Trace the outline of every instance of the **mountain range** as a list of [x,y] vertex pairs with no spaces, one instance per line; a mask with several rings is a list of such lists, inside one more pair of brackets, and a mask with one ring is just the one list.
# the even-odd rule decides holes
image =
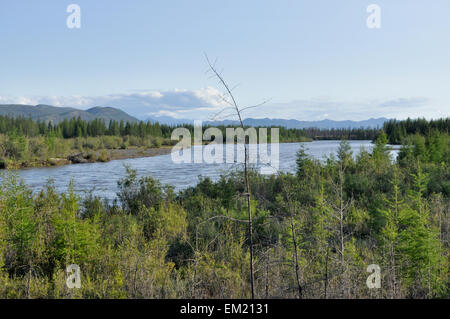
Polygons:
[[[0,115],[21,116],[31,116],[34,120],[49,121],[56,123],[75,117],[79,117],[83,120],[90,121],[96,118],[104,119],[107,123],[109,120],[137,122],[138,119],[117,108],[99,106],[84,110],[68,107],[58,107],[47,105],[39,105],[5,104],[0,106]],[[298,129],[307,128],[334,129],[345,128],[373,128],[382,127],[387,118],[373,118],[361,121],[353,121],[349,120],[341,121],[328,120],[328,119],[317,121],[301,121],[293,119],[274,119],[264,118],[260,119],[250,118],[244,119],[244,125],[258,127],[283,126],[287,128],[294,128]],[[190,119],[178,119],[168,116],[154,117],[148,118],[147,121],[170,125],[193,124],[194,121]],[[239,125],[238,121],[228,120],[222,121],[204,121],[203,125],[217,126],[220,125]]]
[[104,119],[107,123],[110,119],[118,121],[122,120],[126,122],[137,122],[138,120],[121,110],[116,108],[108,107],[94,107],[87,110],[82,110],[69,107],[58,107],[40,104],[35,106],[31,105],[13,104],[0,105],[0,115],[9,115],[14,117],[21,116],[29,117],[30,115],[34,120],[47,121],[51,121],[54,123],[58,123],[66,119],[75,118],[79,117],[83,120],[90,121],[96,118]]
[[[288,128],[302,129],[305,128],[335,129],[344,128],[375,128],[384,126],[383,125],[388,119],[383,117],[381,118],[371,118],[367,120],[357,121],[346,120],[340,121],[328,120],[328,119],[316,121],[301,121],[293,119],[277,119],[261,118],[263,119],[248,118],[243,121],[245,126],[259,127],[282,126]],[[185,119],[177,119],[167,116],[157,117],[147,119],[152,122],[158,122],[162,124],[174,125],[185,124],[193,124],[193,120]],[[226,126],[231,125],[235,126],[240,124],[238,121],[228,120],[222,121],[204,121],[202,125],[208,125],[215,126],[222,125]]]

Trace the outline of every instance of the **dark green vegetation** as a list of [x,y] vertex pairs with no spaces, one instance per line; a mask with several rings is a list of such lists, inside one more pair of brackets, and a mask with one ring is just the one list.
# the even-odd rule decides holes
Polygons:
[[59,123],[65,119],[69,120],[72,118],[76,118],[80,117],[82,120],[89,121],[96,119],[102,119],[108,122],[110,120],[130,122],[137,122],[137,119],[118,109],[110,107],[94,107],[87,110],[83,110],[67,107],[58,107],[47,105],[12,105],[0,105],[0,115],[4,116],[19,117],[30,117],[34,120],[44,122],[48,122]]
[[[310,298],[449,298],[449,212],[450,204],[449,135],[443,133],[438,140],[430,140],[422,152],[418,143],[409,145],[397,164],[389,158],[386,134],[381,134],[372,153],[362,151],[354,160],[346,142],[342,142],[337,157],[331,157],[323,163],[308,157],[302,149],[298,154],[296,175],[262,176],[253,171],[250,177],[252,196],[255,297]],[[119,182],[118,200],[110,204],[91,195],[81,198],[74,194],[72,187],[65,195],[56,193],[51,183],[39,194],[33,195],[14,175],[4,176],[0,190],[0,298],[245,298],[250,297],[247,200],[242,172],[230,172],[215,183],[207,178],[201,179],[196,187],[177,193],[150,177],[138,178],[130,167],[127,176]],[[81,288],[69,290],[66,286],[65,268],[71,263],[81,266]],[[368,290],[366,267],[377,263],[381,268],[381,289]],[[438,157],[422,155],[437,149]]]
[[38,120],[36,121],[29,117],[18,116],[20,117],[0,116],[0,134],[11,135],[15,134],[21,136],[27,137],[48,136],[63,138],[88,137],[111,136],[125,136],[130,135],[144,137],[150,136],[169,137],[172,130],[171,126],[140,122],[130,122],[111,120],[108,122],[100,118],[96,118],[90,121],[83,120],[79,117],[64,120],[58,123],[48,122]]
[[[3,116],[0,115],[0,134],[10,135],[15,134],[28,137],[45,136],[52,136],[64,138],[109,136],[137,136],[141,137],[156,136],[166,138],[170,138],[174,128],[179,127],[186,127],[193,136],[194,126],[191,124],[187,124],[172,126],[157,123],[145,122],[130,122],[111,120],[107,122],[100,118],[89,121],[85,121],[79,117],[75,118],[67,119],[57,123],[35,120],[31,117],[17,116],[19,117]],[[316,139],[336,140],[342,138],[360,140],[373,140],[381,130],[375,129],[366,129],[362,128],[356,129],[319,129],[315,128],[299,129],[288,129],[284,127],[279,127],[280,142],[301,141]],[[228,126],[220,125],[215,127],[220,128],[224,137],[227,128],[236,126]],[[213,126],[203,126],[204,130]],[[267,133],[270,135],[270,126]]]
[[442,118],[440,119],[427,121],[426,119],[409,119],[401,121],[394,120],[390,120],[384,123],[383,129],[389,137],[389,143],[394,144],[399,144],[404,143],[407,139],[411,139],[411,135],[420,135],[428,137],[437,133],[444,133],[448,134],[450,127],[450,118]]
[[103,119],[95,119],[91,121],[84,121],[79,118],[66,119],[56,124],[49,122],[34,121],[33,118],[0,116],[0,163],[4,163],[2,168],[15,167],[27,167],[68,164],[73,155],[80,154],[81,158],[90,161],[106,161],[110,159],[109,154],[111,150],[124,149],[139,149],[158,148],[171,145],[170,136],[171,130],[170,126],[161,126],[157,123],[129,122],[110,120],[108,126]]
[[[297,129],[312,128],[327,129],[340,128],[338,129],[367,128],[381,128],[388,119],[386,118],[372,118],[368,120],[358,121],[345,120],[343,121],[327,120],[329,119],[314,121],[301,121],[293,119],[279,119],[271,118],[273,119],[265,118],[259,119],[247,118],[243,120],[244,126],[259,127],[283,127]],[[227,120],[222,121],[211,121],[207,123],[216,126],[218,125],[233,126],[239,125],[239,121]]]

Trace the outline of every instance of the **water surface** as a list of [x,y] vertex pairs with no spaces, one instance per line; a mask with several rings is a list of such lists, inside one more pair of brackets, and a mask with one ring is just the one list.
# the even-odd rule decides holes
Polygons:
[[[27,185],[35,191],[42,189],[49,179],[53,179],[56,190],[64,192],[72,179],[74,182],[76,191],[80,193],[94,189],[94,194],[113,200],[117,191],[117,181],[125,175],[125,164],[137,170],[138,176],[152,176],[158,179],[164,184],[173,185],[177,191],[197,184],[199,176],[208,176],[215,180],[225,171],[238,168],[238,164],[227,164],[185,163],[177,164],[172,161],[171,154],[152,157],[138,158],[112,161],[105,163],[76,164],[56,167],[24,169],[16,171]],[[340,141],[315,141],[307,143],[283,143],[279,145],[280,160],[279,169],[286,172],[295,172],[296,152],[304,145],[308,154],[313,157],[321,160],[337,151]],[[373,146],[370,141],[348,141],[355,156],[363,148],[370,151]]]

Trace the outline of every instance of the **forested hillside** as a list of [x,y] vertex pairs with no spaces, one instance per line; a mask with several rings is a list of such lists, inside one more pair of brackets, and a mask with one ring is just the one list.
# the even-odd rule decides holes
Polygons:
[[131,116],[119,109],[110,107],[95,107],[85,110],[68,107],[58,107],[40,104],[41,105],[6,104],[0,104],[0,115],[4,116],[19,117],[30,117],[35,120],[46,122],[58,123],[66,119],[77,118],[79,117],[85,121],[90,121],[96,119],[101,119],[106,121],[113,120],[120,121],[120,120],[132,122],[137,122],[137,119]]

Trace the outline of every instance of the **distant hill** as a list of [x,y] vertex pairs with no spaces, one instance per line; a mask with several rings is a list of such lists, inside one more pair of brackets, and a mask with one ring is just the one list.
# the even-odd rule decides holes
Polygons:
[[[388,119],[386,118],[378,118],[376,119],[372,118],[368,120],[358,121],[345,120],[345,121],[322,120],[318,121],[300,121],[292,119],[291,120],[283,119],[272,119],[266,118],[260,119],[248,118],[244,120],[244,125],[256,127],[258,126],[262,127],[281,126],[288,128],[295,128],[299,129],[306,128],[334,129],[343,128],[381,128]],[[183,119],[177,119],[166,116],[161,117],[149,118],[148,120],[152,122],[158,122],[162,124],[167,124],[171,125],[184,123],[193,124],[193,120]],[[215,126],[222,125],[239,125],[238,121],[227,120],[223,121],[206,121],[202,124],[207,125]]]
[[122,120],[125,122],[136,122],[139,120],[138,119],[119,109],[110,107],[94,107],[87,110],[85,111],[90,114],[96,118],[102,118],[106,120],[112,119],[118,121]]
[[96,118],[104,119],[107,122],[112,119],[118,121],[122,120],[132,122],[137,122],[137,119],[118,109],[110,107],[94,107],[87,110],[83,110],[67,107],[58,107],[47,105],[34,105],[9,104],[7,105],[0,105],[0,115],[8,115],[16,117],[19,116],[23,116],[27,117],[31,115],[34,120],[47,121],[51,121],[54,123],[58,123],[67,118],[68,119],[75,117],[79,117],[83,120],[88,121],[94,120]]
[[161,116],[157,117],[151,117],[147,118],[147,121],[152,123],[156,123],[157,122],[161,124],[165,124],[173,126],[175,125],[186,124],[193,124],[194,121],[193,120],[185,119],[178,119],[168,116]]
[[[296,120],[276,119],[268,119],[270,118],[258,119],[249,118],[244,120],[244,125],[253,126],[269,127],[272,126],[283,126],[287,128],[297,128],[295,129],[310,128],[330,129],[334,128],[336,129],[343,128],[375,128],[383,126],[384,122],[389,120],[386,118],[380,118],[376,119],[372,118],[368,120],[358,121],[354,121],[348,120],[340,121],[328,120],[328,119],[317,121],[300,121]],[[221,122],[208,122],[209,124],[214,125],[222,124],[227,125],[235,125],[238,121],[225,121]]]

